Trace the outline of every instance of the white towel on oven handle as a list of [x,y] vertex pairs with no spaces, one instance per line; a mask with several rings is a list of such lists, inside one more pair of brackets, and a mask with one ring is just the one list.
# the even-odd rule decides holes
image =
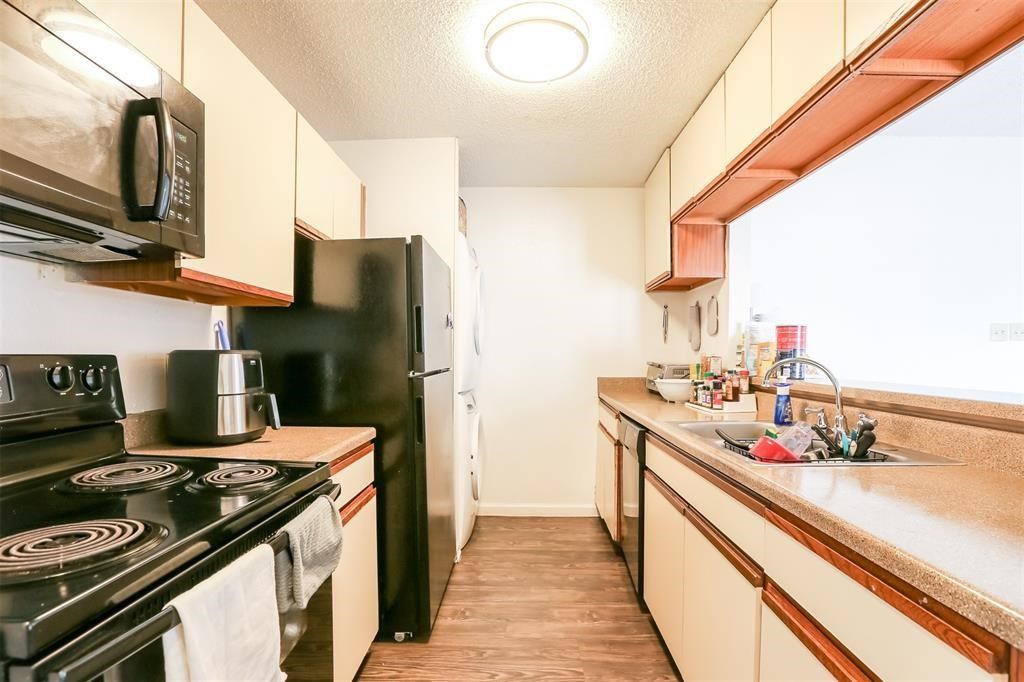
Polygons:
[[173,599],[169,604],[177,610],[181,623],[163,637],[166,679],[170,682],[282,682],[287,677],[280,669],[280,635],[275,592],[274,567],[274,552],[268,544],[257,547],[198,585]]

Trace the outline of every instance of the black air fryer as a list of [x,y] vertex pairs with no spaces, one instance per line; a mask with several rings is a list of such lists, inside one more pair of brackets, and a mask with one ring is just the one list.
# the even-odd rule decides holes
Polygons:
[[280,429],[280,421],[274,394],[264,391],[262,359],[259,351],[243,350],[177,350],[169,354],[167,377],[167,429],[169,438],[175,442],[223,445],[234,444],[258,439],[268,427]]

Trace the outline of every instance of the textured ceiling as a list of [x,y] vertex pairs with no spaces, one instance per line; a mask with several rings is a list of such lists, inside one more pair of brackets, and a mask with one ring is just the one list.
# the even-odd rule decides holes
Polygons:
[[460,138],[461,182],[464,186],[639,186],[664,148],[668,146],[769,7],[770,0],[561,0],[582,14],[591,27],[591,53],[586,65],[570,77],[548,84],[532,85],[510,82],[491,72],[483,58],[482,37],[487,21],[515,0],[198,0],[200,5],[327,140],[452,136]]

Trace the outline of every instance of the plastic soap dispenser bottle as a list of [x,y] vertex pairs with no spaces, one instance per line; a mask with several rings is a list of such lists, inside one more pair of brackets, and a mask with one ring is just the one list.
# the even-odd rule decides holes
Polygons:
[[776,384],[777,394],[774,415],[774,423],[779,426],[788,426],[793,424],[793,415],[790,394],[790,383],[781,382]]

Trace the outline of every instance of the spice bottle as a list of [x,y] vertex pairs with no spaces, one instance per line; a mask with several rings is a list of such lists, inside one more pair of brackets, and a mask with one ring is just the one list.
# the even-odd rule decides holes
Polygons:
[[723,393],[724,393],[721,381],[715,381],[712,385],[712,401],[711,405],[712,409],[720,410],[724,410],[723,399]]
[[747,394],[751,393],[750,376],[750,371],[742,368],[739,372],[740,392],[742,394]]

